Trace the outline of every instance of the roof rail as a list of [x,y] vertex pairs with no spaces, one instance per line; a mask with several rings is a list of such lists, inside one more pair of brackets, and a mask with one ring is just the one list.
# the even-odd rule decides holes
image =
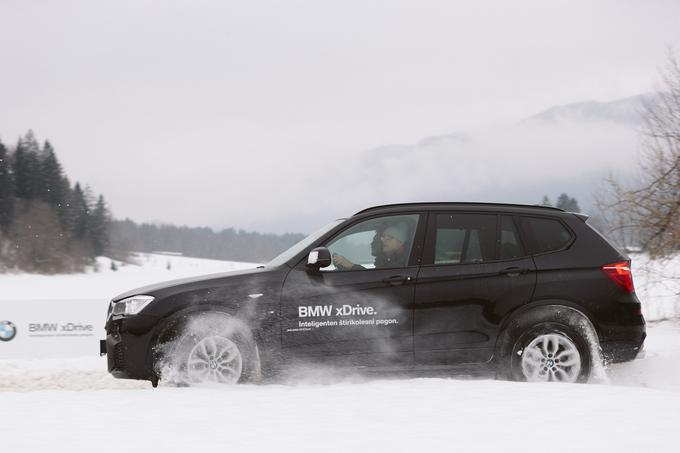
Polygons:
[[459,205],[460,206],[491,206],[506,207],[529,208],[535,208],[544,209],[562,212],[566,212],[563,209],[551,206],[537,205],[514,204],[508,203],[473,202],[413,202],[409,203],[403,203],[389,204],[370,207],[353,214],[356,215],[375,210],[396,207],[433,206]]

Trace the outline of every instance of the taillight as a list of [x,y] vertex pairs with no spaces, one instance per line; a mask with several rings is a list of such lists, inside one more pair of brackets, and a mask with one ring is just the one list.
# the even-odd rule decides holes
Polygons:
[[631,270],[630,269],[630,261],[626,261],[602,265],[602,269],[607,276],[615,283],[629,293],[634,293],[634,288]]

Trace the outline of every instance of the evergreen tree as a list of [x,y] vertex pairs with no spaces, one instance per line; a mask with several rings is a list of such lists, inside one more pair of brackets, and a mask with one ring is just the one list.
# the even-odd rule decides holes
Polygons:
[[63,184],[64,181],[63,170],[49,141],[46,141],[40,156],[39,169],[40,179],[38,185],[38,197],[53,207],[58,205],[65,200],[65,196]]
[[26,200],[33,200],[37,195],[39,190],[40,180],[40,165],[39,158],[40,148],[31,130],[29,130],[24,137],[19,139],[14,155],[13,170],[16,197]]
[[12,174],[11,174],[9,166],[9,156],[7,150],[1,141],[0,143],[0,230],[6,233],[13,219],[14,211],[14,190]]
[[37,156],[40,152],[40,147],[38,142],[33,131],[30,128],[23,137],[22,142],[26,150],[33,154]]
[[83,192],[84,198],[90,212],[90,214],[92,210],[96,203],[97,198],[94,193],[92,189],[89,185],[85,185]]
[[70,183],[64,175],[63,170],[54,150],[49,141],[45,141],[40,160],[40,176],[38,188],[38,197],[49,204],[56,213],[60,221],[63,229],[69,229],[68,214]]
[[544,195],[542,200],[540,204],[542,206],[552,206],[552,204],[550,200],[547,195]]
[[564,210],[570,212],[580,212],[580,208],[576,199],[569,197],[566,193],[562,193],[558,198],[556,205],[556,207]]
[[15,196],[24,199],[30,199],[33,195],[31,191],[30,179],[29,175],[30,171],[29,167],[30,165],[26,155],[27,153],[22,143],[21,139],[19,138],[13,158],[12,167],[12,172],[14,176],[15,184]]
[[90,217],[88,226],[90,239],[94,256],[100,256],[105,254],[109,248],[109,227],[111,220],[110,212],[109,211],[102,195],[100,195],[97,201]]
[[85,241],[89,227],[89,218],[90,208],[86,200],[85,195],[79,183],[77,181],[71,195],[71,211],[71,232],[73,238],[79,241]]

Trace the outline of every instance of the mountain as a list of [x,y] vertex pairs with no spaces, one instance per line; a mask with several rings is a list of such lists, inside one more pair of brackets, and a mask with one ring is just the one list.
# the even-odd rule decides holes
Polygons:
[[644,106],[654,102],[658,96],[652,92],[607,102],[591,101],[574,103],[552,107],[525,120],[526,121],[536,121],[555,122],[568,120],[571,121],[605,121],[623,124],[638,125],[641,121],[641,115],[644,110]]
[[343,184],[335,199],[350,206],[347,211],[359,207],[354,200],[363,200],[363,204],[383,204],[395,202],[456,200],[525,203],[539,203],[545,194],[553,198],[564,192],[576,197],[583,208],[591,205],[590,200],[608,174],[631,175],[636,171],[640,140],[639,133],[644,105],[655,100],[656,95],[647,93],[607,102],[587,101],[552,107],[523,120],[503,125],[492,125],[467,131],[463,130],[426,138],[412,144],[396,144],[365,150],[356,160],[334,164],[332,175]]

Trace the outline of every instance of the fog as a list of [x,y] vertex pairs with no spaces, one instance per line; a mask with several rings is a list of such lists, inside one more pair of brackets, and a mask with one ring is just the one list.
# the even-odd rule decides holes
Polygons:
[[[521,121],[552,106],[588,100],[613,100],[651,91],[669,47],[680,44],[680,3],[672,1],[543,2],[539,0],[455,2],[432,1],[254,2],[125,1],[108,4],[72,0],[60,2],[3,2],[0,8],[0,140],[10,146],[31,127],[40,139],[50,139],[70,178],[87,184],[107,198],[116,217],[202,226],[309,232],[334,217],[345,216],[369,205],[416,200],[509,201],[535,203],[546,193],[553,198],[565,190],[584,204],[600,179],[610,171],[631,172],[638,140],[630,126],[588,121],[583,124],[528,124]],[[460,133],[460,139],[421,140]]]
[[[329,162],[318,164],[300,179],[291,183],[292,190],[302,192],[308,187],[304,209],[306,215],[317,213],[319,218],[349,215],[370,205],[397,202],[433,201],[482,201],[537,204],[545,193],[554,201],[563,190],[579,200],[584,211],[592,210],[593,198],[608,175],[612,174],[625,179],[633,176],[640,148],[638,131],[633,125],[602,121],[562,121],[558,123],[531,121],[518,124],[476,129],[464,134],[441,137],[410,145],[394,145],[361,152],[337,155]],[[294,224],[301,210],[290,211],[287,204],[271,207],[272,217]]]

